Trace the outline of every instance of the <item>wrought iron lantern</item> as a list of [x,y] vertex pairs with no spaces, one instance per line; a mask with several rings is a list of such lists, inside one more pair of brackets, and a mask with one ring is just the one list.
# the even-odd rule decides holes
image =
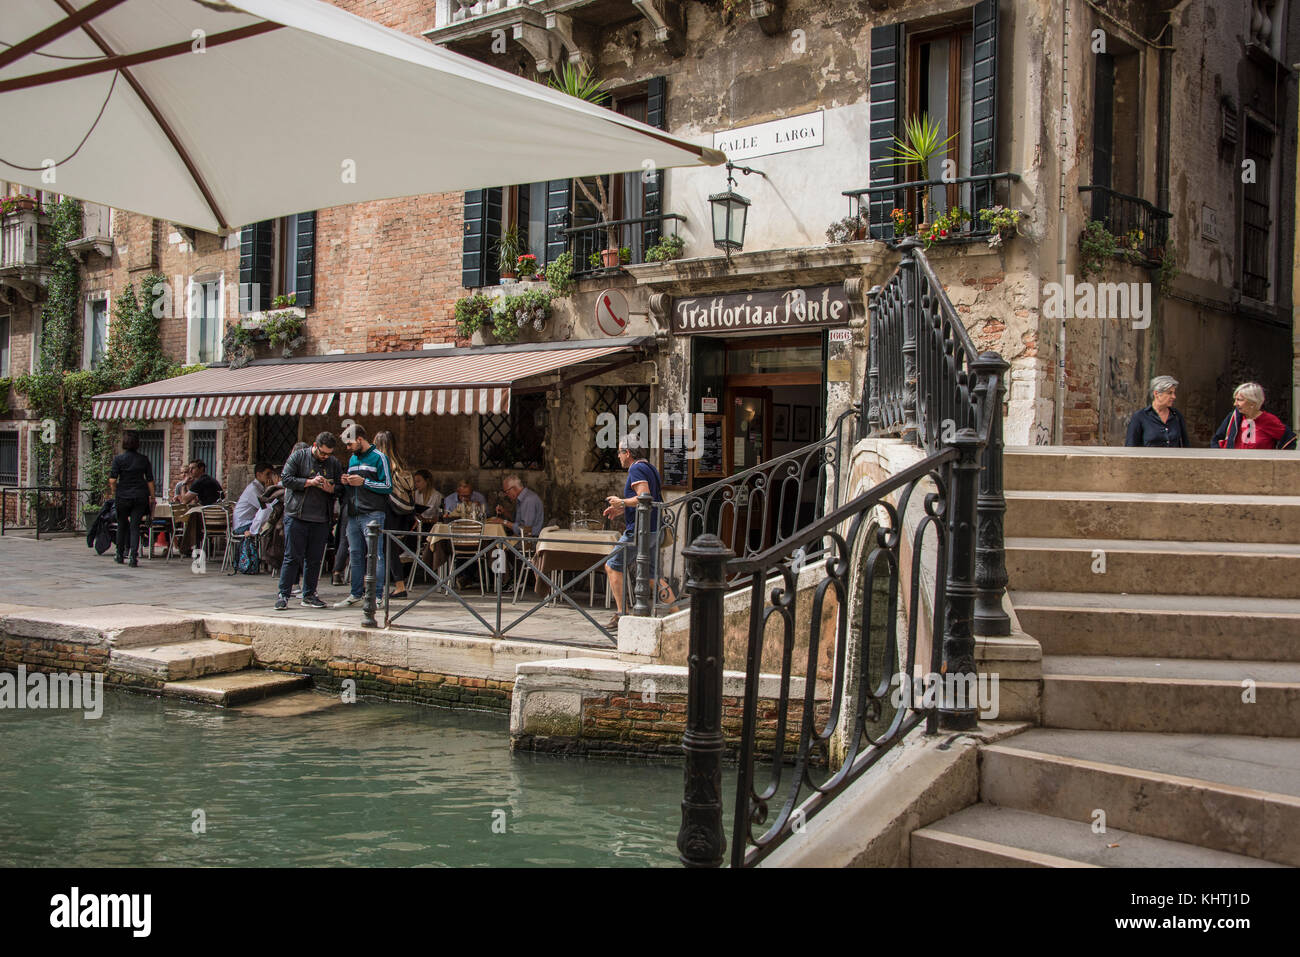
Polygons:
[[713,237],[715,247],[722,249],[729,257],[732,251],[740,251],[743,247],[748,211],[752,201],[734,190],[735,183],[733,171],[738,169],[746,174],[755,173],[766,176],[760,171],[727,163],[727,190],[710,195],[709,200],[712,207]]

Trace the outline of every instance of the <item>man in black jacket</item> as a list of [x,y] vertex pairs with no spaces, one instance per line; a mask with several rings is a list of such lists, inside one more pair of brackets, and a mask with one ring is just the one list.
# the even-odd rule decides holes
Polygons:
[[342,469],[333,452],[338,443],[333,433],[321,432],[311,447],[298,450],[289,457],[282,472],[281,483],[285,490],[285,513],[293,519],[289,524],[275,610],[285,610],[292,586],[301,574],[304,578],[301,603],[303,607],[324,608],[325,604],[317,595],[319,572],[326,546]]

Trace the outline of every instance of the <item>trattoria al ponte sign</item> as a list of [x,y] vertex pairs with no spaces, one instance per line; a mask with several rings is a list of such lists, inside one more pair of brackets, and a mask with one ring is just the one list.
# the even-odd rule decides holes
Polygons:
[[841,284],[791,289],[700,297],[682,297],[674,301],[672,313],[672,332],[679,334],[718,334],[746,332],[758,330],[778,331],[786,329],[815,328],[847,324],[851,314],[849,302]]

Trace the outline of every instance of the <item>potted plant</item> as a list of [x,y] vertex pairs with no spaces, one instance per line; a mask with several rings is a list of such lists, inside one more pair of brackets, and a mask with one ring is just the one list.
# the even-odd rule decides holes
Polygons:
[[236,322],[228,324],[223,340],[223,353],[230,368],[235,369],[246,366],[252,358],[254,337],[252,330]]
[[660,262],[669,261],[681,258],[684,248],[684,239],[679,235],[662,236],[658,242],[647,250],[645,258],[647,262]]
[[828,242],[835,243],[847,242],[861,238],[864,226],[860,217],[856,215],[844,218],[831,224],[826,231]]
[[516,264],[517,273],[520,280],[527,281],[533,281],[539,278],[537,275],[537,260],[535,255],[530,253],[524,253],[517,257]]
[[[919,166],[918,180],[927,178],[931,160],[946,150],[949,143],[958,134],[954,133],[941,140],[939,122],[931,118],[927,112],[909,118],[905,124],[906,139],[896,137],[892,148],[896,159],[885,165],[909,167],[914,165]],[[920,220],[928,220],[929,190],[928,186],[921,194]]]
[[999,205],[989,208],[981,209],[978,214],[980,221],[990,228],[991,234],[988,242],[991,248],[1000,247],[1005,239],[1018,232],[1018,226],[1023,214],[1019,209]]
[[567,296],[572,290],[576,283],[573,277],[573,256],[571,251],[567,250],[561,254],[546,267],[546,279],[554,295],[558,297]]
[[57,530],[61,523],[64,510],[62,505],[56,503],[54,498],[46,493],[36,492],[28,492],[27,497],[29,507],[35,512],[37,528],[42,532],[49,532]]
[[518,227],[512,225],[509,229],[505,230],[496,244],[498,261],[498,271],[502,282],[514,280],[517,274],[518,263],[523,251],[523,242]]
[[468,338],[480,329],[491,324],[492,298],[481,293],[457,301],[454,307],[454,315],[458,336]]

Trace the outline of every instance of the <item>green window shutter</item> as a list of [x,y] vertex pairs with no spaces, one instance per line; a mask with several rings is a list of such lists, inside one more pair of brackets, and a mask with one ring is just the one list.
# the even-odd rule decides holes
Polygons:
[[[998,0],[980,0],[973,9],[973,76],[971,148],[971,175],[988,175],[996,172],[996,137],[997,133],[996,110],[997,90]],[[972,200],[975,210],[995,205],[993,183],[973,183]]]
[[267,220],[245,227],[241,231],[239,277],[240,311],[244,313],[266,310],[270,308],[273,254],[273,221]]
[[314,271],[316,220],[316,211],[298,214],[297,221],[296,254],[296,267],[297,277],[295,293],[295,305],[302,307],[309,307],[313,305],[314,295]]
[[[572,185],[570,179],[549,181],[546,225],[547,235],[546,257],[548,263],[554,261],[569,248],[569,240],[561,231],[569,226],[569,210]],[[574,270],[578,271],[584,268],[585,264],[574,263]]]
[[462,258],[462,284],[466,289],[496,284],[499,278],[495,260],[495,245],[500,236],[501,206],[501,188],[466,191],[464,201],[465,221]]
[[[666,79],[662,77],[655,77],[648,80],[647,101],[647,124],[658,129],[666,130]],[[660,217],[663,211],[663,171],[656,168],[644,180],[644,216],[649,217]],[[659,242],[662,231],[662,220],[657,218],[652,222],[646,223],[643,228],[643,250],[647,250]]]
[[[900,183],[897,172],[902,168],[888,165],[893,159],[893,148],[899,112],[901,57],[901,26],[896,24],[872,27],[870,42],[870,67],[869,186],[877,187]],[[879,239],[890,239],[893,235],[890,214],[895,204],[895,196],[888,193],[870,197],[868,215],[871,237]]]

